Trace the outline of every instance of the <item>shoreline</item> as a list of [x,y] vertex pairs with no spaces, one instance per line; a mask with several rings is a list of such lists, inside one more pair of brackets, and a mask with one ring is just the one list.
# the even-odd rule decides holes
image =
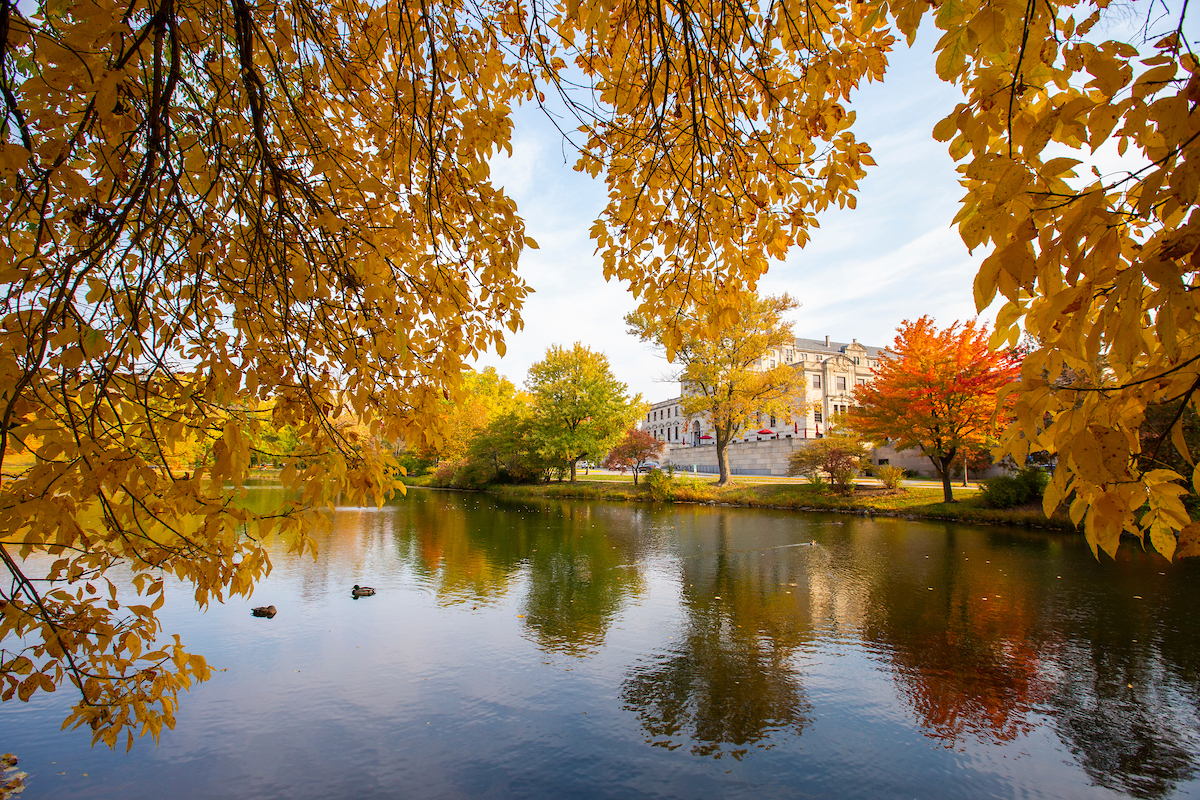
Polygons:
[[479,489],[429,486],[427,475],[405,483],[408,487],[463,491],[481,491],[501,497],[514,498],[530,497],[721,506],[809,512],[839,513],[859,516],[958,522],[973,524],[999,525],[1070,532],[1079,531],[1065,514],[1045,517],[1039,504],[1006,509],[985,508],[973,493],[948,504],[943,502],[941,487],[904,487],[897,490],[861,489],[848,496],[819,491],[808,484],[738,484],[717,488],[713,483],[691,479],[677,479],[668,496],[658,500],[652,498],[647,486],[618,481],[586,481],[521,485],[499,484]]

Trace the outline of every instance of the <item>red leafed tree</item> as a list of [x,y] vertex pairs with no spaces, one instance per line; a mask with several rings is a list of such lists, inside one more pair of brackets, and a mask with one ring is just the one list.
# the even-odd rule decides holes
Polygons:
[[650,432],[631,427],[627,431],[622,441],[609,452],[603,462],[603,466],[623,473],[632,468],[634,476],[634,484],[637,485],[639,473],[644,469],[646,463],[658,458],[663,448],[663,443],[655,438]]
[[1018,377],[1020,354],[1014,350],[996,351],[989,350],[987,326],[979,326],[973,321],[939,330],[930,318],[924,316],[915,322],[905,321],[900,326],[889,356],[880,360],[873,383],[856,388],[856,405],[851,410],[847,423],[864,438],[877,442],[889,441],[896,449],[918,447],[931,461],[942,478],[945,502],[952,502],[951,467],[961,448],[980,445],[1006,423],[1006,414],[998,406],[998,390]]

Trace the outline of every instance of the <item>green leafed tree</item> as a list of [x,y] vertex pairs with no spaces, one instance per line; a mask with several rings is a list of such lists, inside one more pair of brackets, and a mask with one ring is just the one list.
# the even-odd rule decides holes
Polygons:
[[[719,473],[719,485],[727,485],[731,479],[727,453],[728,444],[764,413],[783,418],[798,417],[804,410],[804,382],[801,372],[783,363],[771,368],[764,367],[764,358],[772,351],[795,340],[791,324],[783,315],[797,307],[796,301],[786,294],[777,297],[749,297],[737,317],[729,317],[717,335],[686,334],[679,338],[672,353],[677,369],[675,376],[682,384],[682,406],[686,416],[703,415],[714,431]],[[667,326],[657,320],[635,312],[625,317],[630,333],[666,351],[670,337]]]
[[534,419],[532,435],[542,456],[569,472],[573,483],[576,479],[576,462],[583,458],[597,458],[611,449],[642,411],[641,395],[629,398],[627,386],[613,376],[606,356],[577,342],[571,349],[552,344],[544,359],[530,366],[526,386],[532,398]]

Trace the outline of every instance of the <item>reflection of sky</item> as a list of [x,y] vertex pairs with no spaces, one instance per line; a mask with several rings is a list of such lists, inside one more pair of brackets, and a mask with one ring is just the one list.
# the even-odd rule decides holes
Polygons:
[[[850,517],[690,507],[498,502],[486,496],[414,490],[410,498],[379,509],[340,509],[316,561],[275,553],[275,570],[248,601],[231,601],[198,615],[183,588],[170,585],[163,623],[223,672],[182,698],[178,726],[156,750],[143,741],[130,755],[87,749],[83,732],[58,733],[70,692],[2,706],[0,748],[17,751],[32,779],[26,797],[159,797],[167,786],[180,797],[763,796],[1105,796],[1149,785],[1142,773],[1166,770],[1155,797],[1186,789],[1196,754],[1196,624],[1179,614],[1196,603],[1193,571],[1126,554],[1118,565],[1095,563],[1083,543],[1057,536]],[[1016,673],[1019,637],[1035,650],[1039,675],[1056,690],[1036,697],[996,682]],[[977,698],[953,696],[961,687],[995,693],[1007,718],[976,717],[947,728],[922,716],[933,701],[952,715],[979,715]],[[1180,744],[1173,750],[1155,745],[1146,732],[1112,720],[1113,713],[1158,724]],[[973,683],[952,676],[954,661],[989,666]],[[1145,685],[1114,698],[1128,668],[1142,668]],[[354,601],[348,591],[353,583],[376,586],[377,596]],[[274,620],[251,618],[250,605],[276,604]],[[762,693],[739,702],[734,688],[747,685]],[[1148,753],[1149,764],[1121,763],[1130,752]],[[1015,736],[1001,735],[1011,721],[1024,723]],[[1130,600],[1134,584],[1153,606]]]

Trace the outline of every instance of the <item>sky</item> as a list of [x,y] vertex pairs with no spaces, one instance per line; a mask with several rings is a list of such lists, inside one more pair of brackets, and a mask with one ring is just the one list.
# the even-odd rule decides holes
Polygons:
[[[900,322],[930,314],[940,326],[976,317],[971,285],[985,249],[969,253],[951,224],[964,191],[945,144],[932,140],[931,129],[963,99],[960,89],[935,77],[933,51],[936,31],[926,24],[911,49],[901,41],[892,55],[886,82],[863,85],[851,98],[850,108],[856,112],[855,137],[870,144],[876,163],[859,186],[857,208],[824,212],[806,248],[792,251],[784,262],[774,262],[758,286],[761,294],[789,293],[802,304],[791,316],[796,336],[888,346]],[[493,160],[493,178],[514,198],[538,249],[524,251],[519,272],[534,291],[523,308],[524,329],[508,336],[506,357],[490,353],[479,359],[475,367],[493,366],[520,385],[530,364],[541,359],[550,345],[580,342],[607,355],[615,376],[650,403],[678,395],[678,383],[667,379],[672,365],[626,331],[622,319],[636,304],[623,283],[606,281],[588,231],[605,204],[604,184],[572,169],[573,157],[552,125],[536,111],[524,109],[517,116],[512,156]],[[980,317],[990,322],[996,305]]]

